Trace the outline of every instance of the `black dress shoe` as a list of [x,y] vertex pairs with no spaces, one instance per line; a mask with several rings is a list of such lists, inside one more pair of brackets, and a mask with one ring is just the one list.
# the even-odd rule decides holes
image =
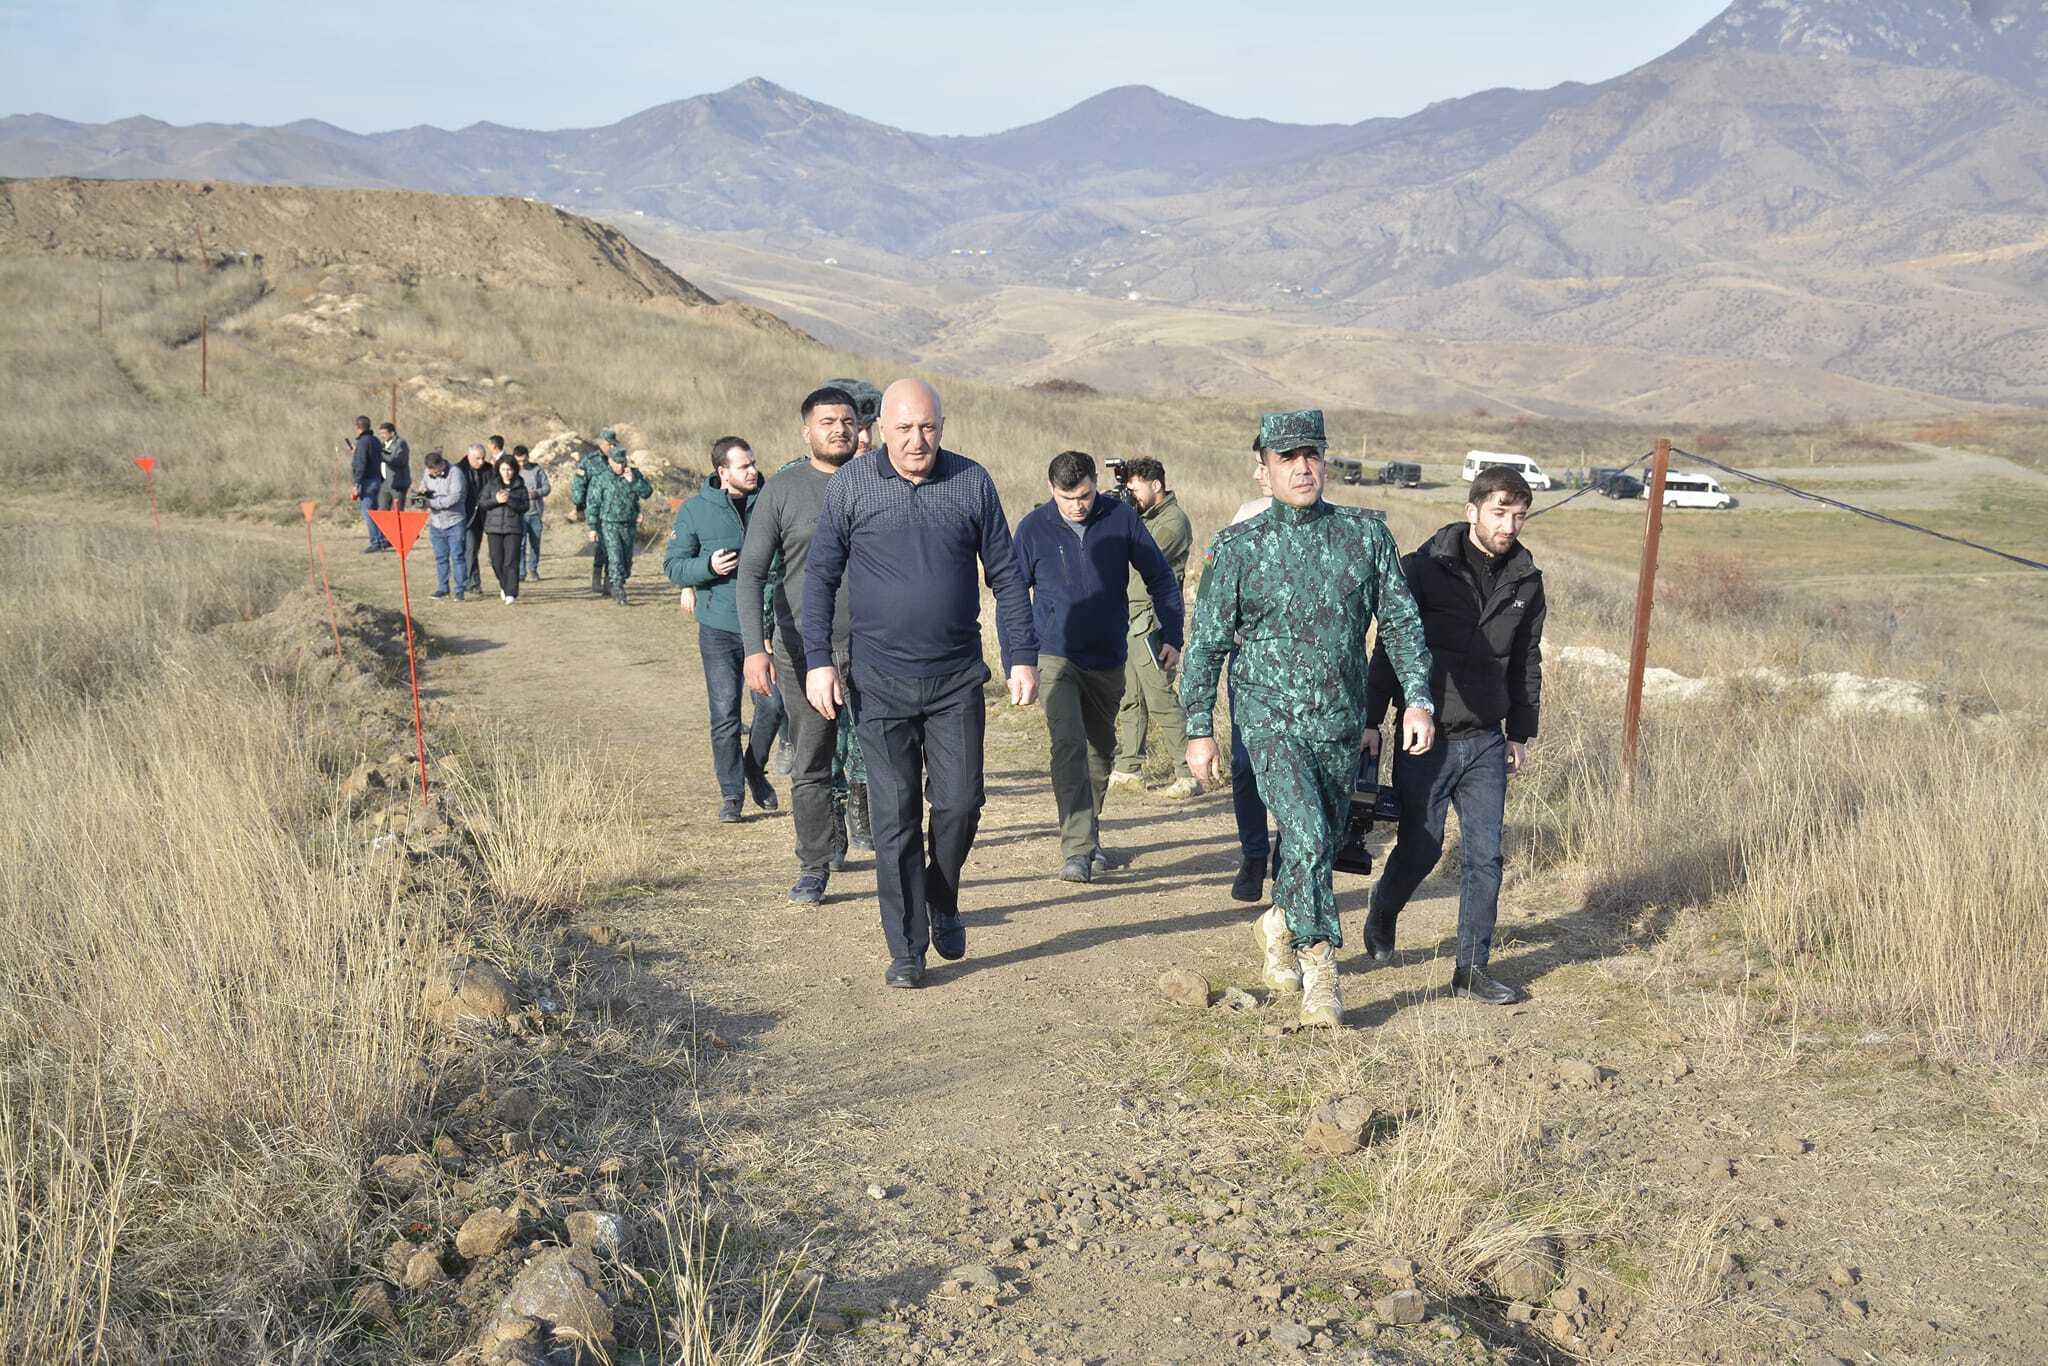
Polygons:
[[1454,968],[1452,988],[1455,995],[1493,1005],[1513,1004],[1518,998],[1518,994],[1512,987],[1490,978],[1480,966]]
[[1255,903],[1262,899],[1265,876],[1265,859],[1248,860],[1243,860],[1232,884],[1230,894],[1232,899],[1240,902]]
[[921,985],[925,972],[922,958],[893,960],[885,975],[885,985],[894,988],[912,989]]
[[1368,912],[1363,929],[1366,951],[1371,960],[1376,963],[1388,963],[1394,960],[1395,952],[1395,926],[1393,917],[1384,915],[1377,907],[1371,907]]
[[721,823],[739,823],[742,819],[742,803],[740,798],[729,798],[722,801],[717,818]]
[[931,917],[931,940],[934,950],[946,961],[958,961],[966,955],[966,933],[962,916],[955,914],[949,916],[936,914]]
[[774,788],[765,780],[751,790],[751,794],[756,806],[763,810],[772,811],[779,809],[779,798]]

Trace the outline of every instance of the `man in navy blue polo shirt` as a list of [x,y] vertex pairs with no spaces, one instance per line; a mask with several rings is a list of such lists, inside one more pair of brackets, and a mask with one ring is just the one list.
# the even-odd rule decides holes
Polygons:
[[1048,466],[1048,500],[1021,518],[1016,535],[1017,554],[1033,603],[1033,624],[1039,642],[1042,697],[1050,743],[1050,767],[1062,838],[1060,879],[1085,884],[1110,866],[1099,839],[1099,818],[1117,747],[1117,718],[1125,687],[1130,635],[1128,587],[1134,569],[1145,585],[1159,625],[1135,647],[1156,652],[1156,663],[1169,673],[1177,666],[1182,636],[1182,596],[1179,580],[1138,514],[1122,499],[1102,497],[1097,491],[1095,462],[1086,452],[1064,451]]
[[[983,751],[985,720],[979,583],[984,578],[997,599],[997,629],[1012,704],[1029,705],[1038,694],[1037,645],[1028,597],[997,490],[982,466],[941,446],[943,416],[938,394],[922,381],[905,379],[890,385],[881,404],[882,448],[851,460],[830,480],[807,559],[802,624],[807,658],[830,661],[833,615],[842,590],[849,596],[851,665],[845,678],[829,663],[806,671],[806,700],[826,718],[849,706],[867,762],[882,923],[892,960],[884,980],[893,987],[917,987],[923,980],[928,945],[949,961],[964,957],[966,939],[959,909],[960,873],[973,842],[984,800]],[[928,840],[919,828],[926,793],[931,806]]]

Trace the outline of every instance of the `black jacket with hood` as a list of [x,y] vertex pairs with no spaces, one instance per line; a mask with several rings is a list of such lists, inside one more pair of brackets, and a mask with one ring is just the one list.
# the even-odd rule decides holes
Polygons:
[[[530,492],[523,478],[517,475],[508,483],[503,481],[495,467],[487,467],[487,477],[483,480],[475,515],[478,524],[487,534],[523,534],[525,514],[530,504]],[[500,491],[509,494],[507,501],[501,504],[497,498]]]
[[[1541,639],[1546,610],[1542,577],[1527,549],[1518,540],[1497,566],[1492,594],[1484,596],[1463,551],[1470,525],[1462,520],[1443,527],[1401,562],[1419,610],[1432,660],[1431,691],[1439,726],[1451,734],[1491,730],[1503,725],[1508,739],[1524,743],[1537,735],[1541,696]],[[1400,697],[1400,686],[1383,646],[1375,648],[1368,677],[1367,724],[1377,725],[1391,703]]]

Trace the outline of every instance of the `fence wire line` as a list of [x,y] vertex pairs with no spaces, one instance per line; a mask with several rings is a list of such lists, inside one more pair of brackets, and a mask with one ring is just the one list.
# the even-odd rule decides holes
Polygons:
[[1530,513],[1525,522],[1552,510],[1563,506],[1589,493],[1600,491],[1610,479],[1623,475],[1628,475],[1654,458],[1655,452],[1647,452],[1630,465],[1619,468],[1616,473],[1596,482],[1589,483],[1570,494]]
[[2048,572],[2048,564],[1965,538],[1909,522],[1760,475],[1673,447],[1671,455],[1710,466],[1724,473],[1783,492],[1789,495],[1853,514],[1881,524],[1910,531],[1994,556],[2032,570]]

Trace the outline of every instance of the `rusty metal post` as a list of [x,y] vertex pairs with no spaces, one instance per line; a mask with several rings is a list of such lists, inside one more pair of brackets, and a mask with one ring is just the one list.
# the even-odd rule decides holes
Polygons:
[[182,289],[182,254],[173,251],[174,275],[174,292]]
[[1644,545],[1640,565],[1623,721],[1622,760],[1624,782],[1632,782],[1636,771],[1643,686],[1661,531],[1661,515],[1671,450],[1669,438],[1657,441],[1647,493],[1648,511]]
[[201,343],[201,396],[205,397],[208,393],[208,315],[206,309],[202,307],[200,343]]
[[202,279],[209,270],[209,260],[202,231],[195,225],[195,237],[198,243],[199,257],[199,268]]
[[398,398],[398,385],[394,382],[390,387],[389,414],[388,420],[395,430]]
[[98,314],[97,331],[103,334],[105,319],[105,290],[104,267],[99,274],[98,289]]

